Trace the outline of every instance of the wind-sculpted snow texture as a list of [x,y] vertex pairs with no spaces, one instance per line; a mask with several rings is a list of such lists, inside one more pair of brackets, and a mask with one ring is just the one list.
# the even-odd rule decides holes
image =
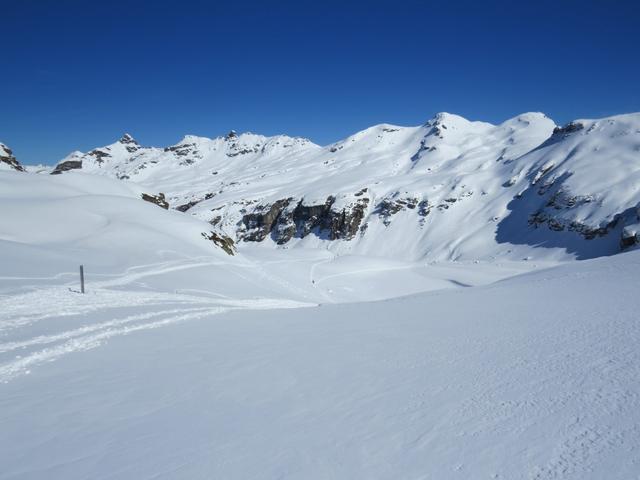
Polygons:
[[443,112],[418,128],[380,124],[324,148],[300,138],[231,133],[214,139],[188,136],[175,146],[164,148],[141,147],[129,134],[114,144],[85,153],[75,152],[58,164],[53,174],[76,170],[107,175],[141,184],[149,192],[165,194],[170,207],[215,225],[244,248],[247,243],[260,243],[280,248],[323,246],[338,254],[352,253],[408,260],[464,260],[527,257],[531,246],[547,247],[546,256],[557,257],[567,254],[585,258],[615,253],[637,244],[638,206],[640,202],[640,114],[629,114],[597,120],[578,120],[560,128],[542,113],[527,113],[497,125],[471,121]]
[[143,267],[93,283],[85,296],[54,285],[0,296],[0,479],[138,479],[245,478],[320,479],[475,478],[609,480],[636,478],[640,461],[640,336],[638,282],[640,251],[617,256],[573,263],[484,286],[444,290],[381,302],[314,306],[278,298],[246,299],[247,289],[233,288],[200,284],[212,291],[171,292],[158,290],[154,272],[175,283],[180,279],[170,265]]

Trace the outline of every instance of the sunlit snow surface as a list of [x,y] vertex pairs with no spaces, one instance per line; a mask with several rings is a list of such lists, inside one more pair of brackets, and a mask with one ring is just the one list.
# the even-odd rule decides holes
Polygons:
[[[639,251],[577,263],[534,252],[527,261],[502,258],[461,262],[413,262],[362,254],[348,255],[321,248],[245,248],[231,258],[200,235],[211,227],[209,223],[141,201],[138,186],[103,177],[77,174],[54,177],[0,171],[0,479],[245,479],[250,478],[375,479],[635,479],[640,471],[640,406]],[[85,264],[87,294],[78,294],[78,267]]]
[[285,299],[218,298],[202,293],[175,293],[129,288],[90,288],[84,297],[57,285],[0,298],[2,313],[0,344],[0,478],[120,479],[193,478],[528,478],[635,479],[640,465],[640,361],[637,287],[640,253],[632,253],[538,271],[485,286],[440,290],[387,301],[313,305]]
[[[129,137],[87,153],[75,152],[63,160],[82,161],[82,172],[125,179],[143,186],[149,192],[164,192],[173,207],[188,206],[187,215],[207,221],[215,219],[216,225],[234,239],[243,237],[243,215],[288,197],[305,205],[323,205],[330,196],[336,199],[332,207],[335,212],[365,198],[369,200],[363,212],[363,229],[349,241],[327,241],[322,234],[296,235],[280,247],[269,237],[263,242],[267,248],[324,248],[340,255],[353,254],[409,260],[490,260],[493,256],[521,260],[532,246],[545,246],[537,255],[589,258],[618,253],[622,226],[636,213],[640,198],[640,113],[635,113],[591,120],[579,120],[564,129],[555,130],[555,122],[541,113],[525,113],[497,125],[468,120],[454,114],[440,113],[422,125],[411,128],[380,123],[324,148],[303,139],[283,136],[266,137],[249,133],[215,138],[188,136],[174,146],[160,148],[139,146]],[[379,211],[380,203],[410,199],[416,204],[387,217]],[[585,241],[577,230],[608,228],[610,234]],[[536,214],[539,228],[531,228]]]

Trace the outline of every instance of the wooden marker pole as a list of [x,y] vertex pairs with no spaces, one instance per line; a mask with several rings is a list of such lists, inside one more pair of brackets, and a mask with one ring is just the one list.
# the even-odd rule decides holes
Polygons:
[[83,294],[85,293],[84,278],[84,272],[83,265],[80,265],[80,275],[81,289],[81,293]]

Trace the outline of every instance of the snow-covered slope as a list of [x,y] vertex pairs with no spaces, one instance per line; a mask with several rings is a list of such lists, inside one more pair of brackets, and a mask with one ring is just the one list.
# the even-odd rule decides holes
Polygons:
[[[494,126],[443,113],[419,127],[376,126],[324,148],[302,139],[233,133],[217,139],[191,137],[164,149],[142,147],[128,134],[113,145],[69,156],[48,175],[4,169],[0,178],[0,479],[149,478],[403,478],[632,479],[640,466],[639,297],[640,251],[557,266],[562,259],[600,256],[637,244],[640,114],[574,122],[560,129],[542,114],[531,113]],[[87,294],[77,293],[79,264],[86,266]]]
[[597,247],[589,249],[588,242],[576,243],[576,234],[588,240],[601,239],[605,244],[604,253],[614,253],[617,247],[629,247],[637,244],[640,240],[635,234],[640,214],[640,114],[630,114],[597,120],[578,120],[555,130],[553,136],[533,151],[515,162],[514,171],[516,181],[514,187],[521,189],[515,199],[509,206],[511,218],[499,226],[498,237],[515,241],[515,237],[530,243],[532,237],[524,238],[527,229],[522,229],[522,217],[528,215],[530,226],[546,231],[565,232],[565,235],[544,235],[548,244],[565,246],[587,256],[597,255]]
[[46,288],[15,296],[0,296],[0,479],[173,479],[218,478],[342,479],[371,478],[628,480],[637,476],[640,459],[640,336],[638,282],[640,251],[617,256],[580,262],[482,287],[435,292],[391,301],[269,311],[285,303],[243,302],[234,297],[199,296],[107,287],[84,296]]
[[549,264],[541,261],[483,263],[481,270],[468,263],[429,265],[399,260],[335,254],[322,249],[293,251],[268,249],[240,251],[216,226],[178,211],[162,208],[167,206],[166,199],[159,194],[151,194],[138,184],[79,172],[53,176],[7,171],[0,174],[0,294],[37,290],[39,299],[47,297],[39,286],[54,286],[53,295],[78,289],[78,266],[84,264],[89,287],[96,293],[114,285],[124,289],[152,289],[167,293],[184,292],[204,292],[209,296],[249,299],[273,298],[315,303],[381,299],[424,291],[468,285],[484,284]]
[[137,185],[118,181],[102,176],[78,174],[59,177],[13,172],[0,172],[0,200],[2,207],[0,218],[0,256],[3,277],[24,277],[37,272],[41,277],[67,271],[70,265],[89,263],[105,272],[117,272],[129,267],[162,260],[179,259],[196,256],[227,257],[226,253],[211,238],[213,228],[209,224],[173,211],[167,211],[142,199],[143,190]]
[[233,133],[213,139],[189,136],[176,145],[162,149],[142,147],[128,134],[114,144],[85,153],[75,152],[58,164],[53,174],[78,169],[136,182],[149,191],[164,192],[171,207],[217,226],[245,247],[256,242],[281,248],[323,247],[337,254],[362,254],[409,260],[467,260],[505,258],[515,260],[530,256],[532,246],[544,246],[535,255],[556,259],[570,254],[582,258],[611,254],[638,243],[635,230],[640,193],[636,180],[640,166],[640,113],[595,120],[579,120],[561,129],[541,113],[527,113],[497,125],[471,121],[444,112],[418,128],[380,124],[324,148],[300,138]]

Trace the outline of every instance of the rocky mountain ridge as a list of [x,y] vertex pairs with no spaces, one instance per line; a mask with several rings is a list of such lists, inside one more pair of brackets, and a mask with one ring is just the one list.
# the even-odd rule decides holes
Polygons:
[[371,127],[323,148],[306,139],[283,136],[268,137],[232,131],[220,138],[187,136],[176,145],[160,148],[142,146],[127,133],[118,142],[83,153],[75,151],[56,165],[53,175],[76,170],[136,182],[153,196],[161,194],[168,207],[210,222],[220,233],[242,245],[261,244],[282,248],[323,247],[338,253],[358,253],[415,259],[440,260],[500,258],[523,258],[532,247],[544,247],[552,255],[567,254],[584,258],[614,253],[637,244],[640,197],[640,113],[595,120],[578,120],[561,127],[541,113],[525,113],[498,125],[472,121],[443,112],[421,126],[405,127],[384,124]]
[[0,142],[0,168],[5,169],[9,169],[22,172],[26,171],[24,167],[20,163],[13,154],[12,150],[4,144]]

